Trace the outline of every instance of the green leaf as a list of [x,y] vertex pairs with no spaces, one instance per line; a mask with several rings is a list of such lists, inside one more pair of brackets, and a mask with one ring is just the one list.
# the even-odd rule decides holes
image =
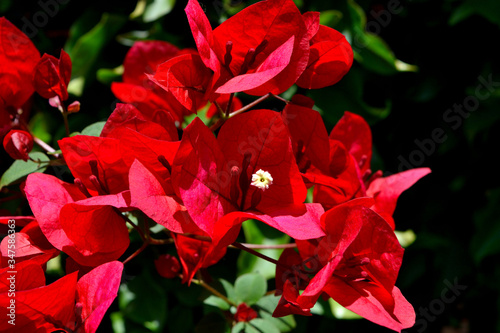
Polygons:
[[67,90],[77,96],[81,96],[86,82],[95,77],[94,67],[103,49],[115,36],[121,27],[125,24],[126,20],[124,16],[106,13],[103,13],[100,22],[89,31],[80,37],[69,53],[73,63],[72,74],[72,78]]
[[330,298],[329,303],[332,313],[336,319],[361,319],[362,317],[355,313],[347,309],[334,300]]
[[246,323],[242,322],[238,322],[232,327],[231,332],[232,333],[239,333],[245,330]]
[[259,308],[259,317],[269,322],[274,326],[279,329],[280,332],[289,332],[296,327],[296,323],[294,317],[291,315],[278,318],[272,317],[272,314],[276,308],[278,304],[280,297],[272,295],[266,295],[259,300],[255,305]]
[[366,16],[362,8],[354,0],[348,0],[348,14],[350,19],[351,25],[348,29],[351,36],[351,43],[354,53],[354,58],[367,69],[373,72],[384,75],[391,75],[401,71],[415,71],[419,68],[415,66],[407,64],[397,59],[390,48],[380,36],[367,31],[366,24]]
[[81,131],[81,135],[83,135],[99,137],[106,122],[104,121],[100,121],[102,122],[97,122],[90,125],[86,127]]
[[171,12],[175,4],[175,0],[153,0],[149,1],[145,8],[143,15],[143,20],[145,23],[154,21]]
[[257,332],[264,333],[280,333],[280,330],[270,321],[266,319],[256,318],[248,322],[248,326],[251,326],[257,329]]
[[450,17],[449,22],[450,25],[454,25],[464,20],[473,15],[479,15],[488,20],[492,23],[500,27],[500,3],[496,0],[484,0],[480,1],[466,0],[457,8],[455,10]]
[[500,223],[498,223],[498,216],[500,216],[500,207],[498,204],[500,201],[500,188],[493,190],[487,194],[488,202],[486,206],[476,212],[474,219],[477,230],[472,239],[471,244],[471,248],[475,262],[479,264],[487,256],[500,253]]
[[98,81],[106,85],[111,85],[112,82],[117,82],[121,81],[124,69],[123,65],[111,69],[107,68],[102,68],[98,70],[96,74],[97,76]]
[[[236,303],[236,298],[234,288],[229,282],[223,279],[219,279],[218,283],[214,283],[213,287],[220,292],[230,300]],[[204,304],[216,307],[222,310],[229,310],[231,307],[226,301],[214,295],[210,295],[210,296],[206,298],[203,302]]]
[[320,13],[320,24],[333,28],[340,22],[343,17],[343,13],[337,10],[325,10]]
[[[0,189],[6,186],[13,184],[22,180],[27,176],[32,173],[37,172],[42,172],[42,173],[46,170],[48,163],[43,163],[44,162],[49,162],[50,160],[48,156],[41,152],[32,152],[28,154],[33,161],[29,160],[25,162],[26,161],[20,160],[16,160],[5,172],[2,176],[0,180]],[[33,162],[35,161],[40,161],[41,163]]]
[[[278,232],[273,228],[263,223],[252,220],[248,220],[243,223],[242,226],[245,236],[246,242],[255,244],[270,245],[277,245],[289,243],[290,238],[288,235]],[[238,274],[253,273],[259,273],[267,279],[274,278],[276,265],[249,253],[242,251],[237,262]],[[282,252],[282,249],[259,249],[258,252],[277,260]]]
[[235,294],[237,303],[245,303],[249,305],[255,304],[266,292],[267,288],[267,281],[262,275],[258,274],[244,274],[236,279],[235,284]]

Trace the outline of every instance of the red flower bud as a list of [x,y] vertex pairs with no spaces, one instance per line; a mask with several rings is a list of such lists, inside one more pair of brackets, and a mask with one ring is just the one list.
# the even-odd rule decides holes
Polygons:
[[240,322],[248,322],[258,317],[258,313],[253,309],[245,304],[246,303],[240,303],[242,304],[238,305],[236,313],[234,317],[235,321]]
[[177,258],[169,254],[165,254],[160,256],[159,258],[155,260],[155,266],[159,274],[163,277],[168,278],[172,278],[177,277],[180,271],[181,267],[179,262]]
[[44,54],[34,69],[33,82],[35,89],[41,96],[48,99],[57,96],[58,96],[62,102],[68,99],[67,87],[71,77],[72,64],[69,55],[62,49],[59,60],[53,56],[46,54]]
[[3,146],[5,150],[12,158],[17,159],[22,159],[26,162],[29,158],[28,153],[32,150],[33,146],[33,137],[28,132],[20,130],[11,130],[4,138],[3,142]]

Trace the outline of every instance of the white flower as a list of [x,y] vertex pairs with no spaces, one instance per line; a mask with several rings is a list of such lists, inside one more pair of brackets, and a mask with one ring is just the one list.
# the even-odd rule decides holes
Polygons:
[[261,169],[260,168],[257,172],[252,175],[252,181],[251,185],[255,186],[259,188],[264,191],[269,188],[269,186],[273,183],[273,179],[270,173]]

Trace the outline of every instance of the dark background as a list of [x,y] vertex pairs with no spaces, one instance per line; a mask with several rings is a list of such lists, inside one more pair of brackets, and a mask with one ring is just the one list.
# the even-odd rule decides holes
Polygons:
[[[500,5],[493,0],[476,3],[466,0],[430,1],[358,1],[359,7],[366,16],[367,26],[360,25],[352,12],[353,2],[341,0],[336,1],[304,0],[297,4],[302,12],[309,10],[328,11],[333,17],[328,24],[357,38],[370,31],[386,44],[378,55],[371,47],[353,43],[353,48],[362,59],[357,58],[352,69],[340,83],[311,93],[323,115],[329,131],[346,109],[363,115],[372,125],[375,153],[373,165],[389,174],[415,167],[430,167],[432,172],[400,197],[395,215],[397,230],[413,229],[417,240],[407,248],[397,284],[417,312],[417,324],[410,332],[500,332],[499,312],[500,250],[500,201],[499,166],[496,158],[500,151],[500,103],[499,47]],[[2,1],[0,7],[0,13],[29,35],[39,50],[57,56],[63,46],[74,57],[70,51],[77,38],[97,24],[105,12],[115,16],[118,23],[98,51],[95,60],[84,74],[86,81],[82,96],[70,96],[71,100],[78,99],[82,104],[81,112],[70,117],[70,128],[77,130],[108,117],[116,101],[109,88],[110,81],[120,78],[98,69],[111,69],[120,65],[133,40],[139,38],[167,40],[180,47],[195,47],[183,9],[186,3],[178,0],[171,12],[152,22],[127,19],[136,6],[136,1]],[[365,320],[337,320],[325,315],[308,318],[297,318],[297,332],[365,332],[389,332]],[[64,135],[62,121],[56,110],[49,107],[44,100],[36,96],[31,114],[37,133],[53,146]],[[252,2],[204,1],[204,7],[214,27],[221,16],[228,16]],[[187,301],[183,308],[192,313],[187,332],[197,323],[202,311]],[[396,70],[392,57],[418,67],[418,71],[404,72]],[[12,161],[3,153],[1,166],[3,172]],[[105,318],[101,328],[102,332],[109,330],[110,318]],[[57,4],[48,11],[41,3]],[[179,302],[173,297],[168,306],[172,308]],[[450,290],[451,285],[459,285],[458,289]],[[193,286],[191,293],[200,292]]]

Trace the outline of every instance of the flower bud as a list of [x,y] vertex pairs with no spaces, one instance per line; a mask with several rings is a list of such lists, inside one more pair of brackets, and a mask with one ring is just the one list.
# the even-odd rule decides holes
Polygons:
[[160,256],[159,258],[155,260],[155,266],[158,272],[162,277],[167,278],[173,278],[177,277],[181,269],[180,263],[176,257],[169,254],[165,254]]
[[11,130],[4,138],[3,142],[3,146],[6,152],[14,159],[21,159],[25,161],[29,159],[28,153],[32,150],[33,146],[33,138],[30,133],[20,130]]

